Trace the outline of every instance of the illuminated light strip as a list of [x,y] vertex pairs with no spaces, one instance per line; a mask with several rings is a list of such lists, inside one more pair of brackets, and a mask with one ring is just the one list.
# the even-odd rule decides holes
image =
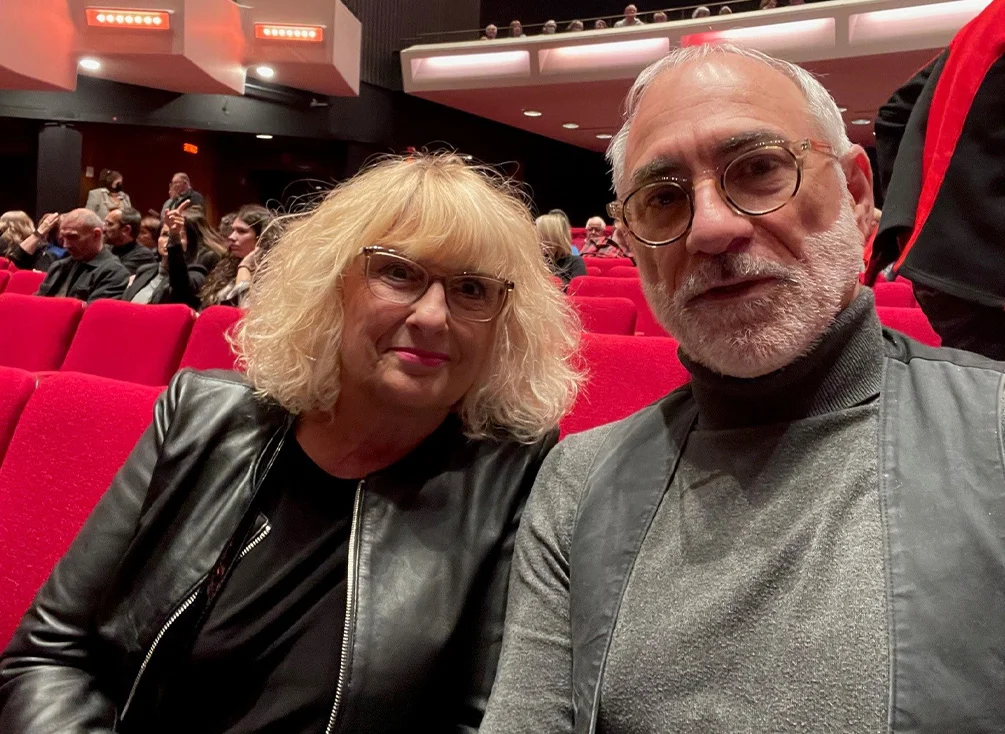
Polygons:
[[427,57],[411,60],[412,78],[416,80],[427,80],[470,78],[492,78],[530,75],[530,53],[525,50],[516,51],[463,54]]
[[945,42],[964,25],[991,4],[991,0],[954,0],[954,1],[904,7],[851,15],[849,21],[850,45],[854,46],[935,34],[947,34]]
[[255,23],[255,39],[302,42],[323,42],[324,32],[323,26]]
[[170,30],[170,13],[166,11],[158,11],[128,8],[87,7],[85,11],[87,25],[92,27],[113,28],[124,28],[148,30]]
[[831,18],[814,19],[706,32],[686,35],[681,38],[681,46],[693,46],[709,43],[727,42],[752,48],[768,53],[807,48],[833,47],[836,43],[835,19]]
[[599,68],[644,66],[668,53],[670,46],[669,38],[648,38],[635,40],[575,45],[543,50],[539,54],[540,58],[541,74],[555,74],[578,71],[593,70]]

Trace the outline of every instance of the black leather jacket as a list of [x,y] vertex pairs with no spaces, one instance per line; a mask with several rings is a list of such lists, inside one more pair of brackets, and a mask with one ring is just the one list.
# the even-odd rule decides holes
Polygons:
[[[204,615],[242,550],[253,543],[268,543],[267,519],[258,511],[257,493],[294,421],[286,411],[254,397],[249,387],[231,372],[197,373],[182,372],[156,404],[154,420],[26,614],[0,662],[0,732],[144,732],[154,729],[164,679],[189,650]],[[347,617],[338,690],[332,692],[334,722],[329,732],[463,731],[477,729],[495,675],[513,540],[525,499],[555,434],[529,446],[509,442],[466,440],[457,421],[449,420],[408,457],[362,481],[357,489],[350,546]]]

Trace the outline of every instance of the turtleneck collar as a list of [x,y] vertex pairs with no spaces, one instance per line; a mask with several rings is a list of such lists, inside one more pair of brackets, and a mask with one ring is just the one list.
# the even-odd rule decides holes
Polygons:
[[133,240],[121,245],[113,245],[110,249],[115,256],[120,258],[135,249],[138,245],[137,241]]
[[864,287],[851,304],[840,313],[809,352],[781,370],[752,379],[723,376],[693,361],[681,351],[680,358],[692,376],[691,386],[699,411],[698,426],[702,429],[730,429],[792,421],[846,409],[869,402],[879,394],[882,376],[883,342],[882,329],[875,310],[872,291]]

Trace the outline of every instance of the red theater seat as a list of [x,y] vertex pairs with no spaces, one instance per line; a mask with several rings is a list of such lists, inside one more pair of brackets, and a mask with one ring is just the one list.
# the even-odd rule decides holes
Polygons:
[[0,270],[8,270],[11,266],[11,262],[8,258],[4,257],[0,257]]
[[87,308],[62,366],[62,371],[75,371],[148,385],[166,385],[177,369],[196,315],[188,306],[177,304],[148,306],[112,300],[98,300]]
[[45,276],[43,272],[28,270],[12,270],[10,278],[4,293],[31,295],[36,293]]
[[57,370],[62,365],[85,308],[84,302],[74,299],[41,297],[6,293],[0,294],[0,334],[0,365],[34,371]]
[[236,324],[244,313],[240,308],[225,306],[211,306],[199,315],[194,325],[185,350],[179,368],[208,369],[235,369],[236,357],[226,339],[226,335]]
[[900,332],[926,345],[936,347],[941,346],[941,339],[931,326],[925,314],[920,308],[908,307],[877,307],[877,313],[882,324],[889,328]]
[[23,612],[73,538],[152,418],[152,407],[160,389],[78,374],[55,373],[41,381],[22,412],[0,472],[0,614],[0,648],[6,645]]
[[637,317],[637,308],[634,302],[629,299],[622,298],[572,296],[569,300],[579,315],[584,331],[592,333],[629,335],[634,335]]
[[915,298],[912,285],[908,282],[879,282],[874,285],[875,302],[878,307],[917,307],[917,302]]
[[5,269],[0,269],[0,294],[5,290],[10,278],[10,272]]
[[639,278],[639,270],[634,266],[616,266],[608,270],[606,274],[609,277],[626,277]]
[[612,268],[621,266],[634,267],[632,260],[628,258],[613,258],[593,257],[587,256],[583,258],[588,268],[593,267],[600,268],[601,274],[605,274]]
[[635,337],[600,334],[584,334],[579,355],[588,372],[587,380],[580,393],[573,409],[560,423],[563,436],[575,433],[624,418],[688,382],[690,377],[677,357],[677,342],[669,338],[640,339]]
[[[22,370],[4,367],[0,367],[0,463],[1,465],[18,420],[26,403],[35,389],[36,379],[32,373]],[[0,515],[4,511],[0,505]]]
[[637,333],[647,336],[669,336],[654,317],[645,299],[640,279],[634,278],[599,277],[582,276],[572,280],[567,290],[568,295],[612,297],[627,298],[635,303],[638,310],[636,327]]

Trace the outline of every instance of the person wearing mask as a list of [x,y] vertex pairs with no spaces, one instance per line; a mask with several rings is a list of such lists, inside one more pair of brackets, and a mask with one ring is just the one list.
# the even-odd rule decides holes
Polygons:
[[103,223],[94,212],[81,207],[59,216],[59,238],[69,256],[53,263],[49,268],[45,278],[40,285],[37,295],[76,298],[89,303],[102,298],[119,299],[124,292],[129,280],[129,273],[116,256],[102,247]]
[[496,673],[513,539],[530,486],[557,436],[557,422],[574,398],[579,375],[570,367],[579,333],[572,310],[550,280],[527,208],[496,177],[450,154],[385,160],[337,187],[314,211],[288,226],[255,285],[233,340],[246,373],[181,371],[157,402],[152,423],[23,618],[0,662],[0,731],[6,732],[280,732],[284,733],[476,732]]
[[139,232],[136,239],[139,244],[144,247],[151,250],[156,251],[158,246],[158,240],[160,235],[162,223],[158,217],[152,216],[146,216],[141,219],[139,228]]
[[178,209],[167,212],[166,221],[161,230],[158,241],[159,262],[146,265],[140,268],[124,293],[122,300],[142,304],[185,303],[196,310],[200,304],[198,294],[206,280],[207,270],[197,262],[196,255],[204,245],[205,233],[209,228],[203,213],[187,211],[189,203],[184,201]]
[[614,23],[616,28],[623,27],[643,25],[644,23],[638,16],[637,6],[633,4],[630,4],[625,7],[623,18]]
[[110,246],[112,254],[119,259],[131,275],[135,275],[139,268],[145,265],[157,263],[158,258],[155,252],[140,245],[136,239],[139,234],[142,217],[137,210],[131,208],[110,210],[104,219],[103,230],[103,238],[106,245]]
[[3,213],[0,217],[0,256],[10,258],[12,253],[18,248],[25,239],[32,235],[35,230],[35,225],[30,216],[25,211],[14,210]]
[[231,225],[231,232],[227,239],[228,254],[221,258],[210,274],[203,287],[201,295],[203,305],[242,305],[250,287],[252,278],[265,254],[279,236],[278,226],[272,226],[274,217],[267,208],[257,205],[246,205],[239,210]]
[[205,201],[203,195],[192,188],[190,179],[187,173],[179,172],[172,177],[169,187],[169,197],[164,203],[161,209],[161,217],[162,221],[168,210],[177,209],[185,201],[190,201],[192,206],[205,207]]
[[34,270],[46,272],[53,263],[65,257],[68,253],[58,242],[60,214],[56,213],[50,213],[43,216],[35,229],[15,246],[9,248],[6,255],[15,268],[25,270]]
[[123,190],[123,175],[117,171],[104,168],[100,173],[98,179],[99,186],[89,191],[86,203],[84,208],[92,211],[103,221],[109,211],[116,208],[128,208],[132,207],[129,195]]
[[569,227],[567,221],[558,215],[554,214],[546,214],[537,218],[535,222],[539,242],[549,268],[553,275],[560,278],[565,286],[575,277],[588,275],[586,266],[582,258],[573,254]]

